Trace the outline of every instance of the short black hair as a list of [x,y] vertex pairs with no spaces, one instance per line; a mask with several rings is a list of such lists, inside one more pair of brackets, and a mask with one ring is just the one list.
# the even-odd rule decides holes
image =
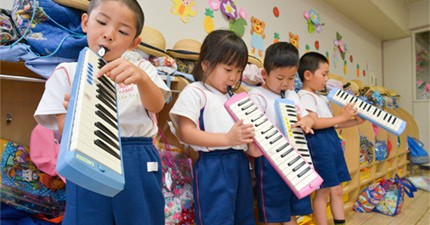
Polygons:
[[321,63],[325,63],[329,64],[329,62],[325,56],[317,52],[308,52],[303,55],[300,59],[298,71],[299,76],[301,81],[303,82],[304,80],[304,73],[307,69],[308,70],[312,73],[314,73],[317,69],[318,71],[319,66]]
[[136,19],[136,30],[137,32],[135,37],[139,36],[142,31],[144,24],[144,14],[142,9],[137,0],[91,0],[89,6],[87,10],[87,13],[89,16],[93,9],[97,7],[101,2],[106,1],[118,1],[125,4],[129,9],[135,13]]
[[[196,81],[200,81],[204,82],[207,78],[207,77],[217,65],[222,63],[228,65],[232,65],[242,69],[243,70],[247,64],[248,60],[248,52],[247,47],[242,38],[238,36],[235,32],[228,30],[221,30],[215,30],[208,34],[202,43],[201,50],[199,55],[199,59],[196,64],[192,72]],[[208,70],[204,73],[202,66],[202,62],[208,62]]]
[[269,75],[270,71],[277,68],[286,67],[298,67],[299,63],[299,53],[296,47],[290,43],[286,42],[278,42],[271,45],[266,49],[264,61],[264,68]]

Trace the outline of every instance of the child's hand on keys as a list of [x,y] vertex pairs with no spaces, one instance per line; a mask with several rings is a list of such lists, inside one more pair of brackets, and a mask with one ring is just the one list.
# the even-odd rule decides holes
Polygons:
[[227,134],[228,143],[230,143],[230,145],[237,145],[254,142],[253,141],[254,133],[254,129],[252,124],[245,124],[244,125],[243,120],[238,120],[234,125]]

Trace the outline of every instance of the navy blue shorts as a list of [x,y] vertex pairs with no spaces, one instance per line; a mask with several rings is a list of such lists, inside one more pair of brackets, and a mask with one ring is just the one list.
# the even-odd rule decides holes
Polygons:
[[343,182],[351,180],[351,179],[344,156],[344,153],[341,146],[341,142],[334,128],[327,128],[325,129],[321,129],[315,130],[315,134],[310,134],[306,135],[307,140],[309,149],[311,153],[314,166],[315,169],[322,178],[324,180],[320,188],[326,188],[336,186]]
[[274,223],[289,222],[291,216],[312,214],[312,209],[310,195],[299,200],[294,193],[264,156],[255,159],[255,163],[256,187],[258,203],[259,217],[259,221],[267,223]]
[[209,152],[199,152],[199,157],[194,166],[194,179],[193,177],[195,208],[195,221],[197,225],[228,225],[256,225],[253,210],[253,194],[250,167],[249,161],[243,150],[216,150]]
[[[162,176],[161,163],[158,151],[153,146],[151,138],[121,138],[122,153],[125,179],[125,189],[112,198],[101,195],[76,185],[68,180],[66,184],[66,210],[62,225],[74,225],[78,224],[93,225],[112,225],[116,224],[139,225],[165,225],[164,207],[165,203],[162,191]],[[154,172],[148,172],[147,166],[147,162],[158,162],[158,171]]]

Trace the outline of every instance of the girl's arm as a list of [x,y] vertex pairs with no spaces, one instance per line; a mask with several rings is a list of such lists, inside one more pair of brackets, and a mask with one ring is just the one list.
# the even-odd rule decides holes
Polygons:
[[203,131],[199,129],[193,121],[188,118],[182,116],[178,116],[177,119],[178,135],[180,140],[185,143],[192,145],[201,146],[211,147],[222,146],[232,146],[249,143],[253,142],[254,130],[252,124],[243,124],[242,120],[236,122],[233,126],[228,133],[212,133]]

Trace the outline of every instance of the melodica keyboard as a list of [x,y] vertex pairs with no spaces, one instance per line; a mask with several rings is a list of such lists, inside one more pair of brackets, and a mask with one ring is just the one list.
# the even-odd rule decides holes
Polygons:
[[355,103],[355,107],[357,108],[358,115],[363,118],[368,120],[377,125],[398,136],[403,132],[406,127],[406,122],[399,118],[389,113],[362,100],[355,96],[337,88],[334,88],[329,92],[327,96],[329,100],[341,106],[343,106],[349,103]]
[[307,141],[305,135],[303,131],[300,127],[296,127],[292,128],[291,126],[297,122],[298,122],[296,106],[294,102],[290,100],[284,98],[280,98],[275,100],[275,109],[277,114],[277,118],[281,125],[280,129],[290,142],[297,150],[306,161],[308,164],[313,165],[311,156],[307,145]]
[[88,48],[84,48],[80,53],[77,67],[73,83],[65,121],[59,155],[56,168],[60,175],[64,176],[67,180],[94,192],[111,197],[115,195],[123,189],[125,183],[123,169],[121,147],[117,109],[116,86],[112,81],[104,76],[97,78],[96,74],[106,63],[100,56]]
[[319,187],[319,186],[323,181],[319,175],[305,160],[300,154],[288,141],[285,137],[249,97],[245,92],[243,92],[232,96],[224,105],[235,121],[243,120],[245,124],[253,124],[255,131],[254,141],[262,152],[278,173],[299,199],[300,199],[310,194]]

